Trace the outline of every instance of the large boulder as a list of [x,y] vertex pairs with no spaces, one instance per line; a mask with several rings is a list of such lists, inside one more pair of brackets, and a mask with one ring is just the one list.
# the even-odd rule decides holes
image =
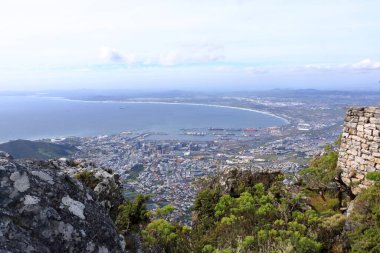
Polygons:
[[216,186],[220,187],[221,194],[229,194],[232,196],[236,196],[240,195],[241,187],[253,186],[258,183],[262,183],[266,188],[270,187],[272,183],[276,181],[277,177],[282,173],[278,171],[257,171],[254,169],[242,169],[232,168],[222,172],[216,177],[211,180],[212,187],[216,187]]
[[102,252],[123,252],[122,240],[118,234],[106,208],[98,202],[99,196],[93,191],[85,186],[77,180],[73,178],[60,168],[59,164],[52,162],[15,161],[5,153],[0,152],[0,252]]

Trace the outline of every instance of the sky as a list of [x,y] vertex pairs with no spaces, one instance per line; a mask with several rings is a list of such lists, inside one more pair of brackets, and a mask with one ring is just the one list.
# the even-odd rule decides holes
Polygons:
[[108,89],[160,90],[165,89],[200,90],[259,90],[277,88],[291,89],[298,88],[361,90],[380,90],[380,1],[374,0],[162,0],[2,0],[0,4],[0,90]]

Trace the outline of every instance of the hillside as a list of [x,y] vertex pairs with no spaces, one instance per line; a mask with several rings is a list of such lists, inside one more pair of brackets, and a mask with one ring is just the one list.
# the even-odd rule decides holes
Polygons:
[[[134,201],[125,201],[121,197],[119,177],[101,169],[94,168],[92,163],[81,160],[71,160],[39,161],[23,160],[13,161],[11,157],[0,152],[0,172],[2,176],[0,209],[5,227],[0,229],[6,240],[0,240],[0,249],[10,250],[23,249],[15,252],[58,252],[62,249],[70,249],[74,252],[83,252],[87,236],[91,236],[94,246],[87,252],[93,252],[98,248],[100,252],[124,252],[118,247],[119,234],[124,235],[124,242],[127,252],[145,252],[188,253],[192,252],[215,253],[297,252],[301,253],[318,252],[379,252],[380,211],[380,173],[370,173],[367,178],[375,183],[357,196],[352,195],[351,187],[342,183],[340,178],[341,172],[337,167],[338,151],[337,146],[328,146],[326,150],[312,160],[309,167],[294,175],[288,175],[277,172],[259,172],[235,169],[224,171],[214,176],[198,182],[199,192],[193,206],[192,227],[183,226],[168,219],[175,208],[169,205],[152,210],[147,209],[148,196],[138,195]],[[48,235],[56,243],[52,244],[43,239]],[[23,244],[14,239],[14,235],[22,239]],[[100,237],[93,231],[102,231]],[[76,233],[80,227],[84,232]],[[101,251],[107,249],[115,248],[110,251]],[[107,228],[103,227],[106,220]]]
[[285,174],[281,172],[259,172],[248,169],[244,170],[238,169],[226,170],[196,183],[199,190],[193,207],[191,227],[187,227],[170,220],[170,213],[175,209],[170,205],[148,211],[145,203],[149,198],[140,196],[123,210],[116,222],[118,228],[126,234],[137,234],[140,238],[145,252],[188,253],[194,252],[211,253],[255,253],[294,252],[298,253],[325,252],[341,253],[350,252],[379,252],[380,211],[380,172],[370,172],[367,176],[372,185],[357,195],[352,192],[353,184],[347,184],[342,181],[342,171],[337,165],[339,155],[340,139],[312,159],[308,167],[295,174]]
[[11,141],[6,143],[0,144],[0,150],[4,151],[12,155],[16,159],[32,159],[41,160],[57,158],[64,157],[70,157],[76,150],[76,148],[72,146],[38,141],[20,140]]

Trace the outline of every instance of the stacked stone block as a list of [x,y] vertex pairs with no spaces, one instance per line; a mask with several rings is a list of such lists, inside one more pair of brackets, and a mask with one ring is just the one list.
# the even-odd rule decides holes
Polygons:
[[362,189],[368,187],[372,182],[366,179],[366,174],[371,171],[380,171],[380,106],[373,106],[371,107],[355,107],[349,108],[346,114],[340,149],[339,153],[338,166],[343,171],[342,178],[345,183],[352,185],[352,191],[356,194]]

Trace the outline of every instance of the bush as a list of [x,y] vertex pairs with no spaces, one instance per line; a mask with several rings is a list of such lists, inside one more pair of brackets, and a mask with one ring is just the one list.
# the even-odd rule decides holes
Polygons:
[[181,226],[177,224],[169,222],[163,219],[156,219],[151,221],[142,232],[142,234],[145,244],[145,248],[146,252],[151,252],[182,253],[189,253],[190,251],[189,237],[190,231],[187,226]]
[[373,172],[368,172],[366,176],[367,178],[367,179],[375,181],[380,181],[380,173],[379,171],[375,171]]
[[[349,223],[352,229],[348,234],[349,236],[351,247],[351,252],[363,253],[366,252],[380,252],[380,182],[376,181],[374,185],[363,191],[357,198],[354,203],[353,211],[349,218]],[[379,174],[375,174],[371,174],[377,178]]]
[[95,175],[95,173],[90,171],[83,171],[75,174],[74,177],[80,181],[85,185],[90,188],[93,189],[101,182],[101,180],[96,178]]
[[120,232],[125,232],[131,230],[137,230],[140,226],[149,221],[148,214],[146,207],[146,203],[148,196],[141,195],[137,195],[136,199],[132,202],[126,202],[122,204],[118,207],[118,213],[116,219],[115,224],[117,228]]

